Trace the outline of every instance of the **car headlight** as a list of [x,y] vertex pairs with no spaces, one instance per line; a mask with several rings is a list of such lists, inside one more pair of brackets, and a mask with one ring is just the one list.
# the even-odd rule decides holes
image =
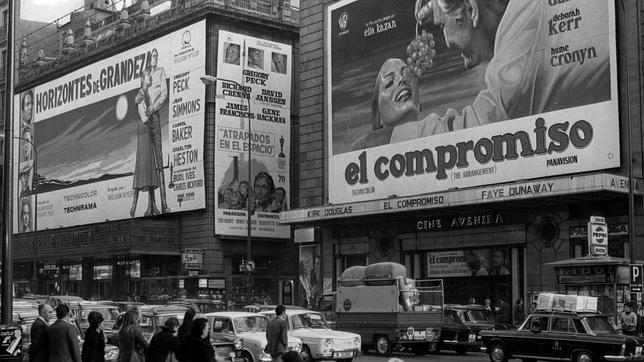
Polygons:
[[354,346],[356,346],[356,347],[360,345],[360,337],[355,337],[354,340]]
[[326,339],[324,342],[324,346],[328,348],[333,346],[333,340],[331,339]]
[[117,348],[112,348],[105,351],[104,357],[105,361],[113,360],[116,361],[119,357],[119,349]]
[[233,343],[233,348],[235,351],[239,351],[243,349],[243,340],[241,339],[236,339]]

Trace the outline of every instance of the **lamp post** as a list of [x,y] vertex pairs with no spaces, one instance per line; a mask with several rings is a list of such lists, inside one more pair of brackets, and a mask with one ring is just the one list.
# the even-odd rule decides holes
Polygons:
[[[38,157],[36,148],[32,141],[26,138],[14,136],[13,138],[29,144],[34,154],[33,170],[34,174],[32,180],[32,192],[34,196],[33,218],[34,224],[33,231],[37,231],[37,205],[38,195],[36,191],[36,185],[33,181],[37,174],[37,161]],[[33,264],[32,277],[34,285],[36,285],[37,277],[37,242],[36,237],[34,237],[33,254]],[[34,289],[32,293],[36,294]],[[19,211],[22,212],[22,210]]]
[[[248,139],[247,143],[248,153],[248,187],[251,188],[251,171],[252,155],[251,151],[252,147],[251,119],[250,112],[251,108],[250,103],[250,94],[246,92],[244,87],[236,81],[219,77],[209,75],[205,75],[200,78],[203,83],[207,85],[216,85],[217,81],[229,82],[239,87],[247,102],[248,106],[247,114],[248,122]],[[250,287],[252,279],[252,272],[254,268],[254,264],[251,257],[251,245],[252,239],[251,224],[251,215],[253,211],[251,204],[250,193],[248,193],[248,199],[246,203],[247,209],[247,225],[246,254],[246,262],[244,266],[247,273],[248,283],[247,288],[249,303],[252,296],[251,295]]]

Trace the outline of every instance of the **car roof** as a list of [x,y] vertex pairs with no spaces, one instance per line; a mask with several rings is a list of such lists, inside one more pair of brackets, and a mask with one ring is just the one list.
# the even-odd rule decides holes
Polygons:
[[478,304],[445,304],[444,307],[445,309],[452,308],[450,309],[469,310],[487,310],[485,306]]
[[229,311],[227,312],[212,312],[204,314],[207,317],[231,317],[229,318],[242,317],[252,316],[256,317],[258,316],[267,317],[264,315],[259,313],[255,313],[239,311]]
[[[322,315],[320,314],[323,314],[318,311],[314,311],[305,309],[289,309],[287,308],[285,312],[286,313],[290,315],[305,314],[307,314],[312,313]],[[265,314],[269,314],[274,315],[276,311],[272,310],[265,310],[258,313]]]

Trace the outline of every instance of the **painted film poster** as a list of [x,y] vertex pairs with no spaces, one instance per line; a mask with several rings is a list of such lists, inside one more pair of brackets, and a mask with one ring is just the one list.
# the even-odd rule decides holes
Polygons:
[[[217,75],[216,122],[215,180],[216,190],[216,233],[220,235],[247,236],[247,213],[250,206],[252,236],[272,238],[290,238],[290,227],[279,224],[279,212],[287,210],[289,206],[289,174],[290,122],[292,54],[290,45],[284,44],[224,31],[219,31]],[[249,117],[250,121],[250,145],[252,161],[249,174]]]
[[15,97],[14,127],[20,133],[15,140],[15,209],[14,231],[24,232],[191,210],[205,208],[203,158],[204,85],[200,80],[205,68],[205,22],[202,21],[140,46],[103,60],[21,93]]
[[427,253],[427,263],[428,277],[433,278],[475,276],[491,276],[510,275],[511,271],[511,257],[509,248],[488,248],[486,249],[473,249],[433,252]]
[[525,179],[544,177],[616,167],[620,165],[616,73],[614,2],[601,0],[537,1],[530,0],[494,1],[476,1],[477,7],[465,6],[463,1],[429,0],[345,0],[329,5],[326,14],[326,84],[329,163],[329,202],[334,203],[379,199],[393,195],[404,196]]

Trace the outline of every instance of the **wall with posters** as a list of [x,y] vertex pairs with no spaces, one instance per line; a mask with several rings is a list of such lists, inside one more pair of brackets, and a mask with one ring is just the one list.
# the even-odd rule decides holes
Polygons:
[[[216,139],[215,162],[216,210],[215,233],[219,235],[247,236],[247,210],[250,202],[252,225],[251,231],[254,237],[278,238],[290,238],[290,227],[278,224],[280,212],[289,209],[289,170],[292,49],[289,45],[220,30],[218,46],[217,77],[221,79],[217,84],[216,111]],[[249,178],[248,169],[249,118],[250,124],[252,162]]]
[[[502,12],[498,23],[480,24],[472,30],[477,43],[467,41],[468,37],[457,37],[454,21],[465,9],[448,12],[437,2],[422,1],[422,14],[414,14],[416,1],[346,0],[332,3],[326,10],[325,52],[327,61],[325,79],[329,202],[336,203],[379,199],[394,195],[401,196],[510,181],[620,167],[619,117],[617,96],[615,2],[601,0],[556,2],[534,1],[510,1]],[[486,38],[481,28],[496,28],[496,38]],[[421,25],[416,16],[425,16]],[[481,17],[480,22],[490,21]]]
[[14,128],[20,132],[15,144],[15,170],[16,180],[14,189],[16,214],[13,227],[18,233],[115,220],[205,208],[203,153],[204,139],[204,86],[200,80],[205,68],[205,21],[201,21],[144,44],[120,53],[23,92],[15,97]]

